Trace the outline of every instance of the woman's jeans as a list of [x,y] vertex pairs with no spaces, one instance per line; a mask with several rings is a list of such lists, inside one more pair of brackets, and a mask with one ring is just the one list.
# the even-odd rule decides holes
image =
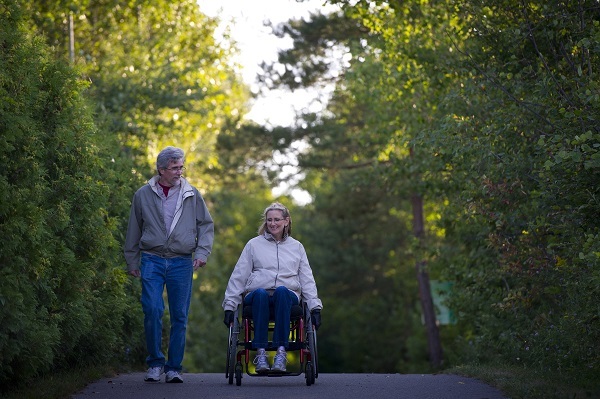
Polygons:
[[[191,297],[193,269],[192,257],[164,258],[142,252],[141,259],[141,270],[142,292],[141,301],[144,314],[144,322],[147,350],[149,354],[146,360],[149,367],[164,367],[165,372],[172,370],[181,372],[186,340],[186,330]],[[165,357],[161,349],[162,337],[162,320],[165,307],[163,299],[163,292],[166,285],[171,327],[168,351],[168,360],[165,365]]]
[[268,329],[270,310],[271,306],[274,311],[274,317],[273,346],[283,346],[287,348],[289,343],[291,310],[292,306],[299,303],[296,294],[285,287],[281,286],[275,289],[273,295],[269,295],[265,289],[258,289],[251,292],[244,297],[244,305],[252,305],[252,317],[254,324],[254,337],[252,344],[252,348],[266,348],[268,345]]

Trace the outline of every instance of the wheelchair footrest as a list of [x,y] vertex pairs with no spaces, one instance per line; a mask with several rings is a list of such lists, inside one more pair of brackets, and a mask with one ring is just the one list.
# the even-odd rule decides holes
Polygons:
[[[290,342],[288,345],[287,351],[295,351],[307,348],[304,342]],[[272,342],[269,342],[266,348],[264,349],[267,351],[276,351],[278,348],[278,346],[274,346]],[[244,348],[253,351],[257,350],[253,348],[252,347],[252,342],[248,342],[244,343]]]
[[279,371],[268,371],[264,372],[258,373],[250,372],[246,373],[250,376],[257,377],[274,377],[293,376],[298,376],[302,374],[302,372],[290,371],[281,372]]

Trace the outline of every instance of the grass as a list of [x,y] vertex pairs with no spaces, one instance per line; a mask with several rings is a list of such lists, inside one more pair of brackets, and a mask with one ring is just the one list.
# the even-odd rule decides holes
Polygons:
[[0,399],[37,399],[41,398],[48,399],[65,399],[81,390],[89,383],[105,377],[113,376],[117,374],[117,369],[107,366],[95,366],[93,367],[64,371],[43,376],[6,392],[0,392]]
[[597,379],[593,381],[589,378],[579,378],[558,373],[544,372],[537,370],[495,364],[493,365],[468,365],[455,367],[444,372],[476,378],[501,390],[506,397],[512,399],[600,399],[600,384]]

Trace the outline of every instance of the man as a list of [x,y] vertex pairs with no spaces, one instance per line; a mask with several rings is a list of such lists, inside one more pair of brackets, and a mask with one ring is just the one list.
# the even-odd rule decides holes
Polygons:
[[[205,265],[212,248],[214,235],[213,221],[202,196],[182,175],[184,171],[184,151],[175,147],[167,147],[158,154],[156,165],[157,174],[135,193],[132,203],[124,250],[128,273],[135,277],[141,277],[142,285],[141,301],[144,314],[144,325],[148,355],[147,360],[148,370],[144,381],[158,382],[164,370],[166,383],[183,383],[181,372],[185,347],[186,331],[191,295],[193,272]],[[163,291],[166,285],[171,325],[167,362],[161,348],[162,336],[162,319],[164,311]]]

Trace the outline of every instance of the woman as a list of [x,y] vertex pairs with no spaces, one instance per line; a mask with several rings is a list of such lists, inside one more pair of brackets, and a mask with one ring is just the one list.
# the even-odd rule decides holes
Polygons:
[[[224,323],[228,328],[233,321],[234,311],[243,300],[244,305],[251,305],[254,324],[254,338],[251,346],[258,351],[254,361],[256,372],[263,373],[269,371],[286,372],[286,352],[289,342],[291,307],[299,303],[300,298],[306,303],[311,313],[313,324],[317,330],[321,323],[320,311],[323,304],[318,297],[316,284],[303,245],[291,236],[292,222],[288,209],[280,203],[273,203],[264,210],[262,223],[258,231],[258,236],[249,240],[242,252],[229,280],[223,303],[225,312]],[[277,349],[272,368],[269,368],[265,349],[268,345],[269,306],[274,308],[274,319],[273,344]]]

